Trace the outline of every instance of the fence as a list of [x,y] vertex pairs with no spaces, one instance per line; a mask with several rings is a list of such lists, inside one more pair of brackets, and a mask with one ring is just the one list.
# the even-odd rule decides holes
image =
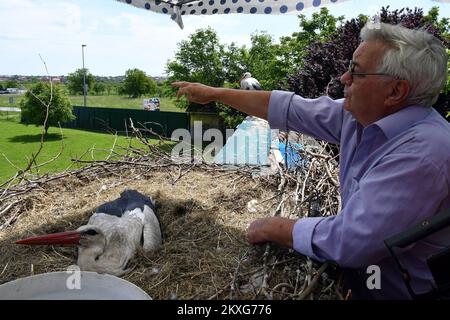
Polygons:
[[68,128],[78,128],[103,131],[108,130],[112,130],[123,133],[129,130],[129,119],[131,118],[135,127],[141,129],[144,127],[150,129],[158,134],[170,137],[173,131],[179,128],[190,130],[190,117],[188,113],[166,112],[160,112],[130,109],[88,107],[74,106],[73,111],[76,119],[63,125]]

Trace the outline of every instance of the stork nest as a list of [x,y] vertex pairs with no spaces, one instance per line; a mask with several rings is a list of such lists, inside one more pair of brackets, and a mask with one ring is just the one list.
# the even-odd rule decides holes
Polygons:
[[70,247],[19,246],[13,243],[19,239],[41,234],[73,230],[86,223],[98,205],[115,199],[126,189],[134,189],[153,198],[160,216],[165,239],[160,251],[147,254],[140,252],[129,262],[133,270],[122,277],[143,289],[154,299],[341,299],[336,281],[324,272],[327,266],[316,263],[293,251],[270,244],[252,247],[245,239],[246,228],[254,219],[276,215],[293,218],[311,215],[335,215],[339,209],[338,165],[322,144],[299,151],[308,164],[293,171],[280,166],[277,175],[254,177],[254,169],[249,167],[230,169],[200,162],[175,160],[159,148],[147,144],[145,138],[138,136],[146,149],[131,148],[104,161],[91,161],[81,168],[49,176],[31,177],[21,173],[0,186],[0,284],[34,274],[67,270],[68,266],[76,263],[77,249]]

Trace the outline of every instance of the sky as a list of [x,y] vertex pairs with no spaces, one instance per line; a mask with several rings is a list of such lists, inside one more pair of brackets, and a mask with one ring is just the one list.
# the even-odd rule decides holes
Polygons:
[[[167,61],[173,59],[179,42],[188,38],[196,29],[210,27],[216,31],[221,43],[229,44],[233,42],[239,45],[249,46],[251,33],[265,31],[277,40],[282,36],[288,36],[299,30],[297,14],[277,15],[257,15],[239,14],[204,16],[183,16],[184,27],[182,31],[168,15],[155,13],[111,0],[0,0],[0,75],[46,75],[45,63],[50,75],[66,75],[82,67],[82,44],[86,44],[84,51],[85,66],[93,75],[110,76],[124,75],[127,69],[137,68],[143,70],[150,76],[164,76]],[[349,19],[361,13],[372,15],[377,13],[381,7],[389,5],[391,9],[416,6],[423,8],[425,13],[433,6],[440,6],[440,17],[450,17],[450,0],[446,0],[442,3],[426,0],[352,0],[327,6],[334,16],[344,15]],[[319,9],[305,9],[301,13],[309,16]]]

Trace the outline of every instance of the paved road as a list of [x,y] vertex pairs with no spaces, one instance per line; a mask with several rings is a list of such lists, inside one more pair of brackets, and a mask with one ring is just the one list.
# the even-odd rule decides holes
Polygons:
[[21,109],[20,108],[8,107],[4,107],[0,106],[0,111],[4,111],[17,112],[21,112]]

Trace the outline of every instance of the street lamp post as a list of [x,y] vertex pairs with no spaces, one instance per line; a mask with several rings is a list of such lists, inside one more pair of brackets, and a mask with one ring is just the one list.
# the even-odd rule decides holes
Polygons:
[[84,47],[86,47],[86,45],[84,44],[82,44],[82,52],[83,70],[83,85],[84,103],[84,107],[86,107],[87,106],[86,97],[87,92],[86,87],[86,71],[84,61]]

